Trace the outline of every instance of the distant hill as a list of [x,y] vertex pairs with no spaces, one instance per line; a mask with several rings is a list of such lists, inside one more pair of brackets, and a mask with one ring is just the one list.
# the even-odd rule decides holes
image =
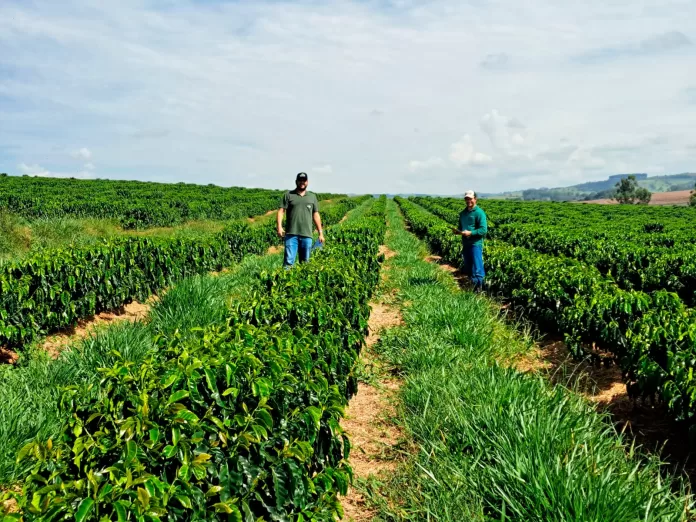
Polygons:
[[[604,199],[611,198],[616,184],[621,179],[632,174],[616,174],[604,180],[588,182],[567,187],[530,189],[518,191],[494,194],[481,194],[480,197],[495,199],[513,199],[531,201],[578,201]],[[654,193],[680,191],[693,189],[696,182],[696,173],[683,173],[679,174],[648,177],[644,172],[634,174],[638,180],[638,184]]]

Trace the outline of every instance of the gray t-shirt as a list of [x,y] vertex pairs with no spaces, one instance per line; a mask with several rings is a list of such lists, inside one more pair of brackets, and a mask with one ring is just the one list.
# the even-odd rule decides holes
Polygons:
[[312,237],[313,231],[313,222],[312,217],[314,212],[319,212],[319,204],[316,196],[313,192],[306,191],[304,196],[300,195],[296,189],[285,193],[281,203],[281,208],[285,209],[286,213],[286,234],[308,237]]

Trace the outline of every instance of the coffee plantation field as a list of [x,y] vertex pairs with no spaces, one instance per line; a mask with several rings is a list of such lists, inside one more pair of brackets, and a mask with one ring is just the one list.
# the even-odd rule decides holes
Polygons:
[[[171,226],[188,220],[205,219],[226,220],[257,215],[276,208],[283,191],[277,190],[251,189],[240,187],[224,188],[213,185],[171,184],[148,182],[108,180],[84,180],[1,175],[0,180],[0,207],[29,219],[58,217],[99,218],[114,218],[125,228],[139,228],[157,226]],[[319,199],[329,199],[339,195],[331,194],[319,194]]]
[[[599,357],[597,351],[610,352],[621,367],[630,395],[664,403],[676,419],[693,425],[696,415],[696,385],[693,374],[696,363],[696,312],[693,307],[696,291],[696,210],[688,208],[613,207],[565,204],[521,203],[488,201],[481,203],[491,220],[485,253],[490,291],[520,307],[544,330],[563,334],[568,345],[577,356]],[[416,198],[399,202],[410,225],[450,262],[458,266],[461,262],[459,241],[450,233],[451,225],[457,223],[462,202],[450,199]]]
[[[615,430],[610,418],[572,389],[510,365],[531,343],[495,310],[502,300],[534,321],[540,331],[562,335],[575,357],[620,365],[630,394],[666,407],[675,420],[690,426],[696,413],[696,329],[692,210],[683,209],[481,201],[491,223],[484,251],[488,288],[484,297],[464,290],[427,256],[432,252],[454,267],[461,267],[461,240],[450,231],[464,203],[460,198],[395,198],[320,194],[326,242],[305,264],[283,269],[274,216],[282,191],[128,182],[60,180],[0,177],[0,206],[7,222],[39,234],[39,224],[78,223],[92,235],[15,252],[0,264],[0,346],[19,355],[17,363],[0,365],[0,505],[6,521],[348,521],[344,506],[360,495],[358,520],[391,521],[694,521],[694,503],[687,478],[662,464],[658,455],[634,447],[630,437]],[[108,325],[72,342],[60,354],[49,356],[40,344],[48,333],[65,330],[98,313],[152,297],[146,319]],[[399,435],[392,441],[356,442],[343,423],[348,404],[362,389],[377,390],[384,384],[396,406],[376,402],[364,411],[350,411],[365,423],[392,423]],[[386,330],[367,326],[376,309],[387,308],[400,317]],[[387,473],[366,475],[356,458],[385,463]]]

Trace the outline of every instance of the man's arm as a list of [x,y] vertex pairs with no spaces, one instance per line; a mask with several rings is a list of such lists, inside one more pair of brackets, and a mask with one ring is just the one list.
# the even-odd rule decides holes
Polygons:
[[319,242],[323,243],[325,242],[321,220],[321,219],[320,215],[318,211],[314,212],[313,213],[313,221],[319,233]]
[[487,219],[485,213],[481,212],[480,217],[477,224],[478,225],[471,233],[471,237],[476,239],[480,239],[484,238],[487,234]]
[[286,192],[281,199],[277,215],[277,232],[278,236],[282,238],[285,236],[285,232],[282,226],[283,218],[285,211],[288,206],[288,195]]
[[277,233],[280,238],[284,237],[285,233],[282,224],[285,209],[282,207],[278,209],[277,216]]
[[459,221],[459,226],[458,228],[452,227],[452,231],[454,235],[463,236],[470,234],[468,231],[462,231],[461,228],[461,214],[460,212]]

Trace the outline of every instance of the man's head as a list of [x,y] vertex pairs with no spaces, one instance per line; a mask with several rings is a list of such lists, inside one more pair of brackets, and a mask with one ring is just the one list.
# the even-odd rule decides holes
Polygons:
[[301,190],[305,190],[307,188],[308,184],[308,177],[306,173],[302,172],[301,172],[297,174],[296,179],[296,185],[297,189]]
[[465,192],[464,197],[466,204],[467,208],[470,209],[474,208],[476,204],[476,195],[474,191],[473,190],[469,190]]

